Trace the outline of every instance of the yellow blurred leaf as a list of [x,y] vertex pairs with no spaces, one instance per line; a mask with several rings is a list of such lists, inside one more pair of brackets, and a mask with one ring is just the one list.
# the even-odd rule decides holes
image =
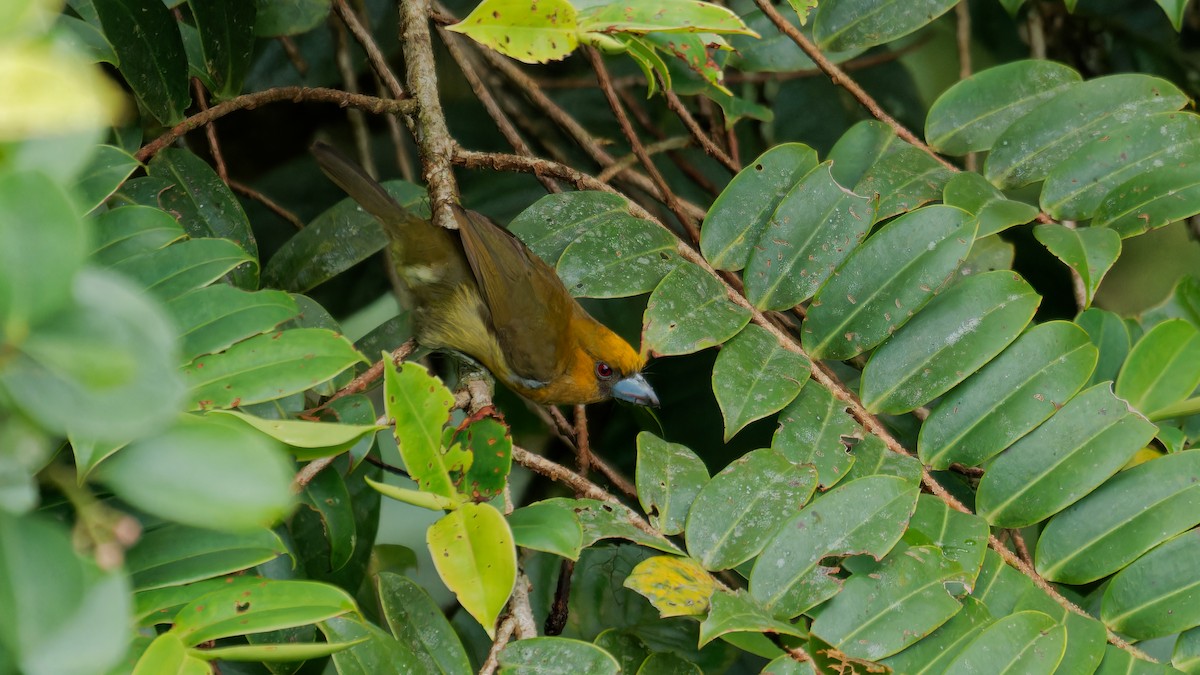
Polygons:
[[56,135],[113,125],[126,109],[125,99],[119,88],[96,67],[77,54],[44,44],[23,43],[0,46],[0,91],[6,92],[0,99],[0,140],[17,140],[25,138]]

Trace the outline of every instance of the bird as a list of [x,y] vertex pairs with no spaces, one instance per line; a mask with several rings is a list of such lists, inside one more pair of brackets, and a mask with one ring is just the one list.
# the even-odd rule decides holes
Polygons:
[[412,305],[416,341],[426,348],[457,352],[485,366],[500,383],[533,402],[550,405],[592,404],[612,398],[639,405],[657,407],[660,400],[641,372],[646,360],[630,344],[594,318],[571,296],[553,268],[529,250],[519,238],[482,215],[456,204],[449,205],[459,230],[444,229],[404,208],[361,167],[328,144],[317,141],[311,150],[324,173],[379,221],[388,237],[391,261]]

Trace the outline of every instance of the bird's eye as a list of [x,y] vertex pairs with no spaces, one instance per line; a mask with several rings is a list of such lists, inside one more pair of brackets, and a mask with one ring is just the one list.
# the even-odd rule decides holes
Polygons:
[[608,380],[613,376],[614,372],[611,366],[604,362],[597,362],[595,369],[597,377],[602,380]]

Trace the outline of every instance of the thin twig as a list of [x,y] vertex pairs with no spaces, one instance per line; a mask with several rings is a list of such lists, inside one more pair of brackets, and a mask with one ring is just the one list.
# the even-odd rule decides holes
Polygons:
[[299,470],[293,480],[292,487],[292,492],[297,493],[303,491],[312,480],[322,471],[333,463],[340,455],[334,455],[315,459],[307,464]]
[[[670,153],[675,150],[691,145],[692,141],[689,137],[678,136],[653,143],[645,147],[647,154],[652,156],[664,152]],[[596,178],[602,182],[608,183],[618,174],[639,162],[639,158],[635,154],[630,154],[619,159],[613,164],[599,173]]]
[[286,55],[299,75],[303,77],[307,75],[309,69],[309,65],[292,39],[288,36],[281,36],[277,38]]
[[592,466],[592,457],[586,411],[586,405],[576,405],[574,409],[574,435],[576,440],[578,471],[581,476],[588,476]]
[[[654,122],[633,93],[627,88],[615,87],[617,92],[626,108],[641,127],[653,135],[661,143],[668,140],[667,136]],[[672,150],[667,152],[667,156],[686,177],[715,198],[721,192],[721,188],[715,184],[697,168],[696,162],[678,152]],[[653,155],[655,143],[646,147]],[[690,135],[688,139],[690,144]]]
[[266,208],[291,224],[297,229],[303,229],[305,225],[296,215],[262,193],[236,180],[231,179],[226,182],[232,190],[241,194],[262,204]]
[[632,149],[662,196],[663,201],[674,214],[693,243],[699,246],[699,230],[691,215],[684,210],[679,198],[675,195],[648,153],[633,127],[612,85],[610,76],[599,52],[591,47],[586,47],[585,52],[588,56],[598,79],[602,91]]
[[925,152],[939,163],[948,168],[957,171],[957,167],[940,156],[914,134],[882,109],[882,107],[839,67],[831,61],[805,36],[792,24],[784,18],[768,0],[755,0],[756,5],[771,21],[779,31],[795,42],[820,69],[825,72],[833,83],[846,89],[872,116],[889,126],[897,136]]
[[[216,172],[223,182],[229,183],[228,169],[221,150],[214,120],[205,125],[205,132]],[[193,89],[197,103],[202,112],[207,111],[209,107],[205,90],[198,78],[192,78]]]
[[[501,134],[517,154],[533,157],[533,153],[484,83],[470,57],[461,46],[459,36],[439,27],[438,32],[440,37],[471,87],[474,93],[496,125]],[[537,174],[538,179],[549,193],[556,194],[563,190],[554,180]]]
[[455,145],[447,127],[439,96],[436,69],[429,26],[430,0],[407,0],[401,4],[401,41],[404,52],[408,89],[418,104],[414,130],[422,166],[422,175],[429,193],[433,222],[444,229],[458,229],[452,208],[457,202],[458,189],[451,163]]
[[406,94],[396,75],[390,68],[377,43],[374,38],[355,12],[349,6],[345,0],[335,0],[334,7],[342,21],[363,48],[377,76],[383,81],[394,98],[398,99],[405,98]]
[[182,121],[170,130],[142,147],[135,156],[140,162],[146,162],[158,152],[189,132],[238,110],[255,108],[261,105],[283,101],[300,102],[321,102],[362,109],[373,113],[408,114],[416,109],[415,101],[386,99],[371,96],[350,94],[341,90],[290,86],[270,89],[242,95],[215,105]]
[[[330,21],[335,37],[335,61],[346,91],[355,94],[359,93],[356,70],[351,60],[346,26],[344,22]],[[359,163],[370,176],[378,178],[379,174],[370,149],[370,136],[364,112],[357,109],[348,109],[347,117],[355,144]],[[338,0],[339,7],[345,0]]]
[[[956,37],[959,65],[959,80],[966,79],[972,74],[971,47],[971,17],[968,2],[960,2],[955,6],[956,18]],[[976,152],[969,152],[964,159],[964,165],[968,171],[975,171],[977,167],[977,156]]]
[[510,614],[503,619],[497,628],[496,637],[493,641],[486,658],[479,671],[479,675],[494,675],[499,666],[498,658],[500,653],[510,641],[516,626],[516,619]]
[[719,147],[712,140],[704,131],[673,90],[665,90],[665,95],[668,107],[677,115],[691,134],[707,153],[727,168],[735,173],[741,169],[740,165]]

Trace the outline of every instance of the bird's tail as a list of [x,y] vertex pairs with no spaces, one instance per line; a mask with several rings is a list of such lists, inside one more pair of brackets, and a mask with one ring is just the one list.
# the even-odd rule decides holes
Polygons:
[[327,176],[369,212],[384,221],[391,221],[399,214],[408,214],[407,210],[402,206],[376,181],[372,178],[358,165],[332,146],[319,141],[312,144],[311,151],[323,171]]

